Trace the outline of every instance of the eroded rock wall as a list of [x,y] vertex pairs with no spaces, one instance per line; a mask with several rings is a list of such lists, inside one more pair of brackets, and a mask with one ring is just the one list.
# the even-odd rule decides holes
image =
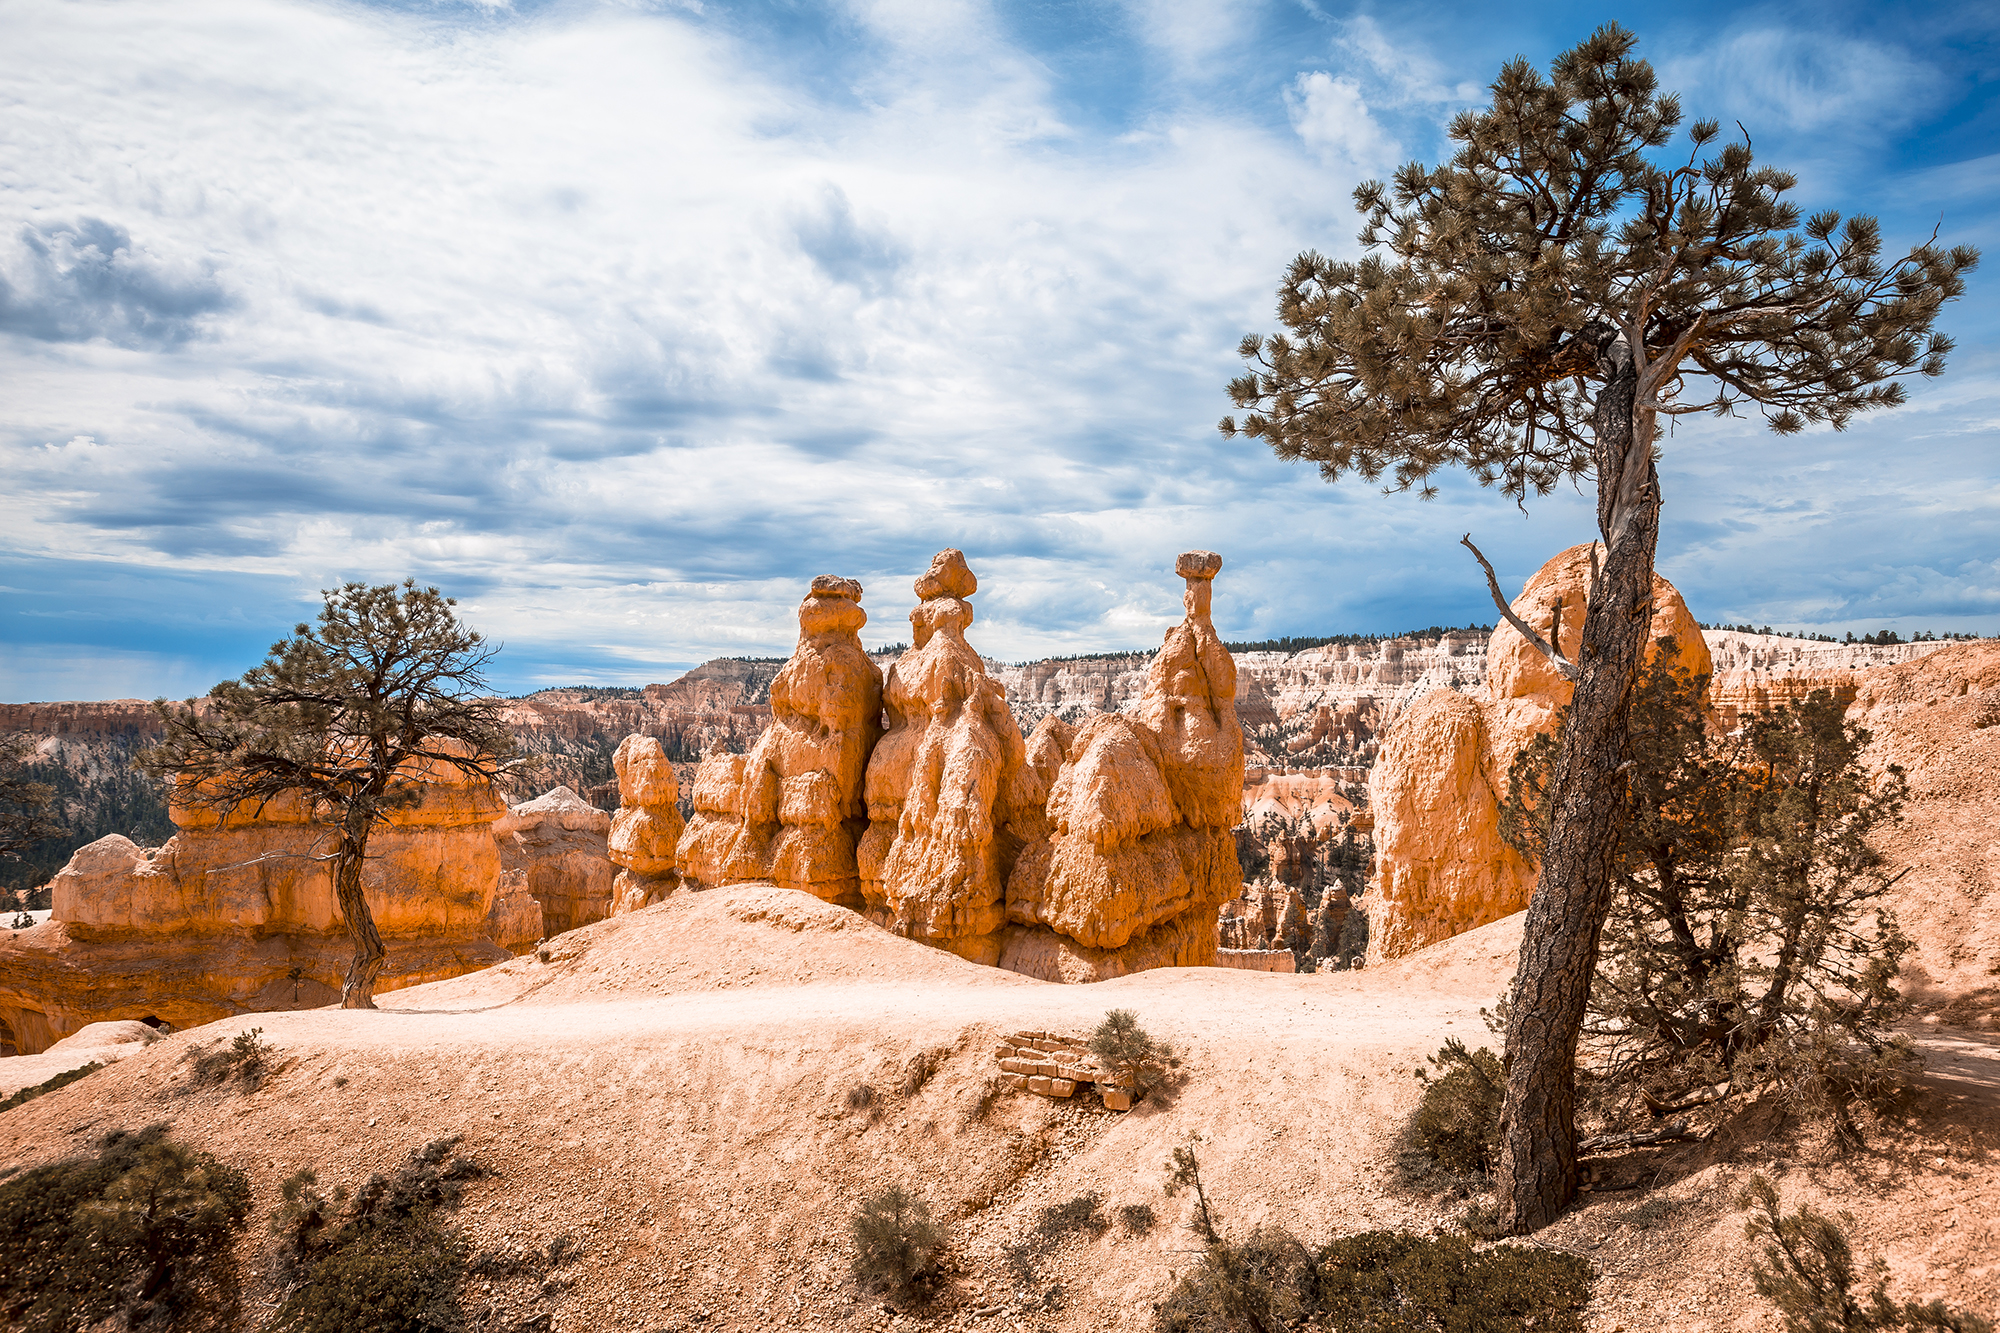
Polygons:
[[1094,980],[1159,966],[1194,966],[1214,963],[1216,910],[1242,889],[1233,828],[1241,816],[1244,763],[1243,732],[1235,714],[1236,666],[1214,631],[1211,615],[1212,584],[1222,559],[1208,551],[1182,554],[1175,566],[1186,582],[1185,619],[1171,630],[1148,668],[1145,691],[1129,713],[1094,715],[1060,746],[1045,722],[1034,737],[1051,762],[1060,754],[1039,819],[1027,808],[1014,817],[1026,836],[1006,886],[1007,916],[1017,924],[999,960],[1002,967],[1051,980]]
[[[614,867],[607,851],[612,818],[565,786],[557,786],[535,799],[512,806],[492,825],[504,872],[518,872],[517,880],[508,880],[500,896],[506,899],[489,935],[515,953],[538,940],[603,919],[610,911]],[[516,899],[523,893],[535,903],[539,917],[536,932],[521,942],[528,909]],[[502,940],[501,933],[513,938],[513,944]]]
[[1007,914],[1008,844],[999,836],[1009,814],[1003,802],[1027,754],[1002,690],[966,640],[977,582],[961,551],[946,549],[914,584],[919,604],[910,614],[914,647],[891,667],[882,692],[887,726],[866,765],[865,795],[869,825],[857,851],[860,885],[869,915],[888,928],[988,965],[998,961]]
[[772,721],[747,755],[710,754],[697,772],[694,796],[695,815],[679,843],[680,872],[693,884],[706,885],[766,879],[853,908],[863,904],[856,846],[866,828],[864,774],[879,735],[883,688],[879,670],[862,648],[857,634],[868,618],[860,605],[863,587],[851,578],[817,576],[799,610],[800,636],[796,649],[770,683]]
[[[352,952],[334,893],[329,863],[315,858],[326,842],[297,801],[273,801],[254,813],[175,808],[179,832],[162,847],[144,848],[117,834],[82,847],[52,883],[52,917],[42,924],[0,940],[0,1015],[19,1051],[34,1052],[94,1021],[153,1018],[181,1028],[238,1014],[333,1004]],[[371,836],[363,889],[389,952],[377,993],[474,971],[510,956],[486,934],[503,866],[493,827],[506,808],[491,785],[442,765],[416,777],[422,795]]]

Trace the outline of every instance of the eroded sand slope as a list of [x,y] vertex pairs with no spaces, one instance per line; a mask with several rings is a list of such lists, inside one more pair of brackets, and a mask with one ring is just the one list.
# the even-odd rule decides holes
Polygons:
[[[1231,1230],[1277,1220],[1310,1240],[1368,1226],[1431,1227],[1445,1206],[1396,1192],[1389,1169],[1395,1129],[1417,1095],[1412,1069],[1447,1036],[1491,1042],[1478,1016],[1511,971],[1519,918],[1498,922],[1377,970],[1304,976],[1173,968],[1080,987],[1039,983],[892,936],[854,915],[792,890],[745,885],[690,894],[562,936],[548,955],[389,995],[377,1014],[322,1010],[257,1016],[282,1065],[259,1092],[189,1088],[188,1047],[235,1036],[241,1019],[171,1036],[70,1087],[0,1116],[0,1158],[19,1166],[59,1157],[111,1128],[161,1122],[251,1172],[259,1211],[242,1250],[252,1304],[269,1301],[264,1221],[285,1175],[312,1165],[325,1185],[353,1184],[428,1140],[454,1132],[498,1174],[474,1186],[461,1219],[480,1248],[528,1248],[571,1234],[587,1247],[551,1293],[525,1277],[473,1288],[474,1328],[507,1328],[546,1310],[555,1329],[864,1328],[891,1322],[847,1282],[845,1220],[862,1194],[894,1180],[918,1187],[956,1231],[950,1286],[926,1319],[934,1328],[1144,1328],[1169,1281],[1193,1260],[1182,1203],[1161,1195],[1162,1162],[1192,1138]],[[1859,1248],[1888,1253],[1902,1293],[1992,1308],[2000,1291],[1994,1211],[2000,1067],[1989,1039],[1933,1028],[1938,1075],[1922,1121],[1851,1164],[1781,1171],[1787,1198],[1838,1199],[1861,1215]],[[1602,1268],[1597,1327],[1761,1329],[1771,1321],[1743,1275],[1739,1217],[1726,1198],[1766,1153],[1738,1136],[1626,1165],[1662,1182],[1653,1195],[1605,1194],[1541,1238],[1586,1253]],[[990,1097],[994,1037],[1019,1028],[1085,1031],[1117,1006],[1184,1051],[1182,1087],[1125,1115],[1018,1094]],[[1116,1204],[1151,1203],[1163,1224],[1149,1236],[1084,1239],[1024,1286],[999,1254],[1027,1231],[1035,1208],[1092,1190]],[[881,1092],[876,1113],[847,1111],[845,1093],[864,1082]],[[937,1055],[937,1071],[912,1093],[899,1090],[924,1051]]]

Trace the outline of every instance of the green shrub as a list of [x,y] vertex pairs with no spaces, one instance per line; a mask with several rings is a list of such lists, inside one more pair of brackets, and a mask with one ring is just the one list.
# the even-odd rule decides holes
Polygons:
[[68,1085],[104,1067],[101,1062],[92,1061],[81,1066],[59,1073],[39,1084],[20,1089],[0,1103],[0,1112],[11,1110],[35,1098]]
[[1431,1188],[1483,1183],[1496,1166],[1499,1148],[1498,1123],[1504,1083],[1498,1058],[1486,1047],[1470,1052],[1458,1038],[1451,1038],[1429,1062],[1440,1071],[1434,1075],[1420,1069],[1416,1073],[1425,1088],[1405,1130],[1398,1162],[1399,1175],[1407,1183]]
[[241,1080],[251,1092],[258,1088],[271,1069],[272,1047],[261,1039],[262,1028],[254,1028],[238,1034],[227,1047],[191,1050],[189,1055],[196,1084],[210,1085],[226,1083],[233,1078]]
[[1336,1239],[1319,1252],[1317,1267],[1319,1307],[1333,1327],[1357,1333],[1422,1330],[1456,1333],[1581,1333],[1592,1273],[1587,1261],[1559,1251],[1507,1244],[1477,1251],[1462,1237],[1375,1231]]
[[374,1333],[428,1333],[461,1327],[460,1295],[471,1254],[463,1239],[440,1215],[460,1202],[466,1182],[490,1174],[477,1161],[452,1154],[459,1138],[439,1139],[412,1153],[394,1175],[373,1174],[351,1197],[340,1190],[330,1199],[320,1193],[315,1173],[304,1170],[287,1179],[273,1225],[279,1239],[279,1271],[293,1285],[267,1328],[270,1333],[339,1333],[364,1328]]
[[1870,1268],[1875,1281],[1865,1300],[1853,1294],[1858,1275],[1852,1251],[1840,1224],[1804,1206],[1785,1217],[1769,1179],[1753,1175],[1738,1204],[1757,1209],[1746,1222],[1746,1236],[1753,1242],[1767,1242],[1752,1269],[1757,1292],[1774,1303],[1784,1317],[1786,1333],[1911,1333],[1924,1329],[1957,1333],[1990,1333],[1994,1326],[1980,1315],[1947,1307],[1941,1302],[1894,1302],[1887,1295],[1886,1266],[1878,1258]]
[[[1862,761],[1870,733],[1847,721],[1842,701],[1827,689],[1750,717],[1728,736],[1710,731],[1703,678],[1678,667],[1672,640],[1664,640],[1632,697],[1627,812],[1612,868],[1614,886],[1589,999],[1579,1062],[1593,1073],[1584,1095],[1608,1124],[1639,1123],[1708,1089],[1775,1089],[1804,1115],[1830,1122],[1843,1146],[1858,1145],[1862,1132],[1851,1108],[1889,1109],[1907,1094],[1918,1063],[1898,1025],[1908,1008],[1898,984],[1900,961],[1912,947],[1883,901],[1894,879],[1873,841],[1899,818],[1908,787],[1900,767],[1878,772]],[[1546,733],[1524,748],[1511,764],[1500,834],[1532,864],[1540,857],[1550,813],[1543,798],[1556,759],[1556,736]]]
[[1313,1296],[1313,1255],[1282,1227],[1258,1227],[1244,1243],[1218,1238],[1208,1243],[1196,1265],[1182,1277],[1156,1311],[1155,1327],[1163,1333],[1274,1333],[1301,1325],[1316,1308]]
[[101,1139],[96,1153],[29,1170],[0,1185],[0,1250],[8,1259],[0,1268],[0,1322],[33,1333],[80,1328],[118,1314],[130,1325],[156,1321],[166,1326],[193,1326],[201,1315],[226,1325],[235,1306],[236,1283],[232,1244],[250,1208],[247,1176],[213,1157],[169,1140],[162,1125],[134,1133],[118,1131]]
[[1134,1091],[1142,1095],[1162,1085],[1166,1080],[1173,1051],[1169,1045],[1153,1038],[1139,1025],[1136,1013],[1132,1010],[1117,1009],[1109,1011],[1090,1036],[1087,1049],[1109,1071],[1130,1076]]
[[891,1186],[866,1198],[850,1220],[855,1250],[851,1273],[862,1289],[898,1298],[909,1296],[934,1270],[937,1256],[944,1243],[944,1233],[933,1221],[925,1201],[900,1186]]
[[1361,1333],[1580,1333],[1591,1277],[1587,1262],[1557,1251],[1505,1245],[1478,1252],[1462,1237],[1377,1231],[1336,1239],[1314,1253],[1282,1227],[1261,1226],[1241,1243],[1228,1237],[1202,1183],[1193,1149],[1181,1148],[1174,1153],[1167,1183],[1169,1193],[1190,1192],[1197,1206],[1189,1225],[1204,1246],[1200,1261],[1178,1282],[1158,1308],[1155,1327],[1163,1333],[1271,1333],[1305,1327]]

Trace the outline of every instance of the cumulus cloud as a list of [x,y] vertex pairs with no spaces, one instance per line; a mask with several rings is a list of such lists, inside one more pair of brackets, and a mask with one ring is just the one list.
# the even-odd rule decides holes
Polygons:
[[100,218],[85,216],[70,222],[24,226],[18,234],[19,249],[12,263],[0,270],[0,330],[54,343],[99,338],[120,346],[137,349],[171,348],[197,336],[208,318],[231,304],[211,265],[164,262],[134,244],[130,231]]
[[1379,174],[1395,163],[1399,148],[1371,116],[1358,82],[1352,78],[1332,76],[1320,70],[1299,75],[1285,95],[1291,121],[1299,137],[1335,168],[1357,177]]

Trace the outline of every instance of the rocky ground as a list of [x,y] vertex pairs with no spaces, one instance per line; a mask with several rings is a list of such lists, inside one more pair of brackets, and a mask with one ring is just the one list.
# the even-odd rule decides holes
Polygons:
[[[480,1251],[543,1257],[468,1292],[474,1328],[688,1330],[793,1328],[1138,1329],[1194,1252],[1182,1201],[1163,1196],[1162,1165],[1174,1146],[1193,1142],[1230,1231],[1277,1221],[1309,1240],[1375,1226],[1430,1228],[1463,1206],[1402,1192],[1393,1181],[1394,1134],[1418,1094],[1413,1071],[1448,1036],[1490,1041],[1479,1017],[1511,971],[1519,919],[1504,920],[1379,969],[1307,976],[1173,968],[1086,986],[1057,986],[965,963],[790,890],[745,885],[689,895],[564,935],[542,955],[387,996],[381,1012],[309,1011],[258,1015],[279,1067],[258,1091],[194,1086],[186,1056],[247,1026],[239,1019],[159,1039],[87,1078],[0,1116],[0,1160],[13,1169],[75,1152],[108,1129],[158,1123],[250,1172],[258,1210],[240,1252],[252,1314],[271,1308],[266,1218],[286,1175],[311,1165],[325,1185],[355,1184],[427,1141],[453,1133],[496,1174],[473,1185],[459,1219]],[[1750,1285],[1737,1192],[1753,1170],[1772,1174],[1787,1202],[1853,1211],[1856,1250],[1888,1258],[1895,1295],[1944,1298],[1988,1313],[2000,1305],[2000,1049],[1992,1034],[1918,1024],[1929,1066],[1923,1094],[1902,1122],[1876,1127],[1866,1151],[1842,1160],[1751,1109],[1704,1141],[1612,1161],[1605,1189],[1537,1240],[1587,1256],[1599,1273],[1590,1326],[1602,1330],[1758,1330],[1775,1322]],[[1118,1006],[1182,1050],[1179,1086],[1125,1114],[996,1089],[995,1038],[1020,1028],[1083,1032]],[[919,1189],[952,1227],[948,1282],[926,1309],[894,1315],[847,1280],[846,1222],[860,1196],[893,1181]],[[1157,1210],[1156,1230],[1078,1238],[1021,1278],[1002,1248],[1026,1236],[1037,1208],[1090,1192]],[[551,1266],[546,1247],[565,1236],[581,1248]],[[866,1083],[874,1105],[850,1111],[848,1092]]]

